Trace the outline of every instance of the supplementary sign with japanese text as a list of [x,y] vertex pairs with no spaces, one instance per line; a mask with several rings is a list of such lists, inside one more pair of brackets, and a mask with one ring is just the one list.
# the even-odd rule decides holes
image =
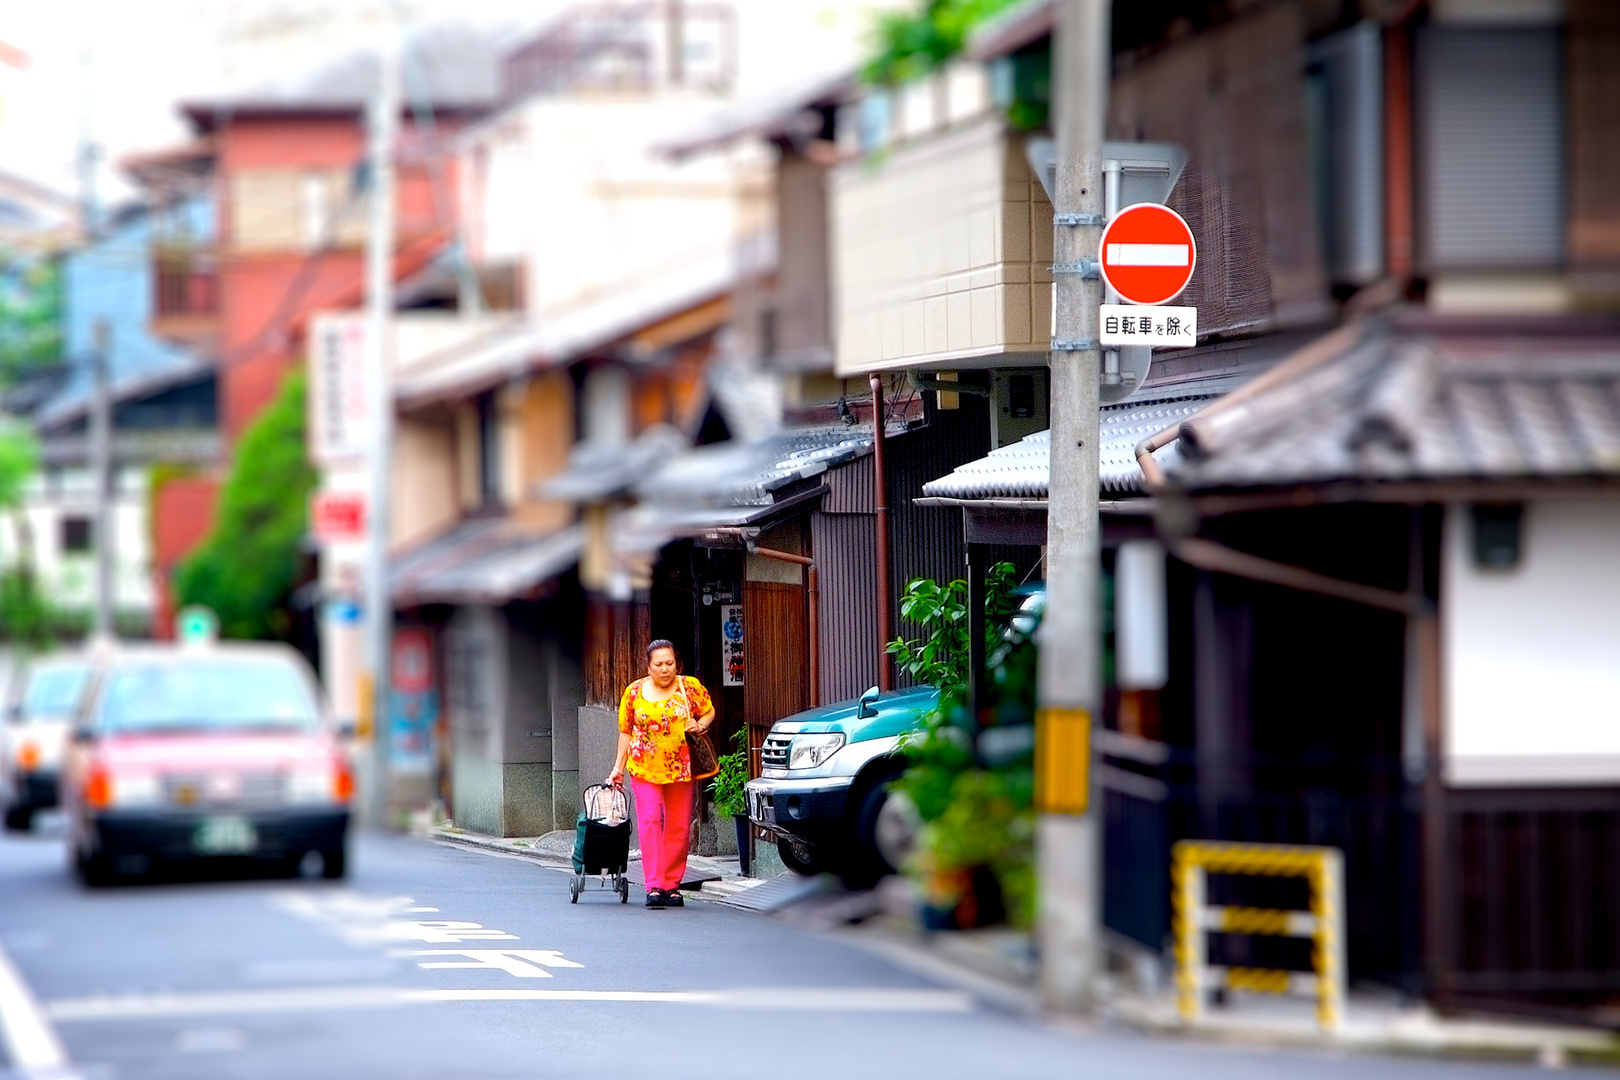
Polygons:
[[1143,307],[1105,304],[1100,307],[1100,341],[1103,346],[1147,346],[1188,348],[1197,344],[1197,309],[1193,307]]

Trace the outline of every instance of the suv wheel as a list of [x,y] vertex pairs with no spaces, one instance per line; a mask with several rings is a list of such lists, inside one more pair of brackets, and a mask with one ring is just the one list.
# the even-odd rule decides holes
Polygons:
[[870,888],[882,877],[897,871],[915,838],[915,828],[908,826],[915,814],[908,799],[890,794],[891,776],[879,780],[865,789],[850,819],[853,841],[849,867],[842,873],[845,884],[853,888]]
[[803,876],[815,876],[824,868],[818,865],[808,846],[795,843],[786,839],[778,838],[777,847],[780,858],[788,869]]

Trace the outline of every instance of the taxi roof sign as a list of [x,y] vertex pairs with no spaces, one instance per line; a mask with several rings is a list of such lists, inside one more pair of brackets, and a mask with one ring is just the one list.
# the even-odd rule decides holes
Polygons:
[[189,605],[184,607],[176,614],[175,627],[176,640],[181,644],[191,646],[211,644],[218,640],[219,622],[217,615],[208,607],[201,605]]

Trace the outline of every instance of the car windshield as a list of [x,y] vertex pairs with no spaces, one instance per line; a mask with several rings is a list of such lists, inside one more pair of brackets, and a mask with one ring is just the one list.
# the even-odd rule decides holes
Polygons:
[[196,661],[184,665],[164,664],[124,667],[111,673],[97,709],[97,727],[108,734],[170,730],[240,731],[246,729],[313,729],[317,723],[316,708],[300,678],[290,665],[220,660]]
[[27,718],[59,717],[72,712],[77,706],[88,677],[88,666],[81,664],[59,664],[35,669],[30,675],[22,704],[22,712]]

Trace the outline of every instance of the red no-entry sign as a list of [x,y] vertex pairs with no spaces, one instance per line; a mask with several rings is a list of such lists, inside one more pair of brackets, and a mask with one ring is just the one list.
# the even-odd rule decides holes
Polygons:
[[1100,245],[1100,263],[1104,279],[1123,301],[1141,305],[1158,305],[1171,300],[1185,288],[1193,272],[1196,260],[1195,242],[1189,227],[1178,213],[1160,204],[1138,203],[1119,211],[1104,230]]

